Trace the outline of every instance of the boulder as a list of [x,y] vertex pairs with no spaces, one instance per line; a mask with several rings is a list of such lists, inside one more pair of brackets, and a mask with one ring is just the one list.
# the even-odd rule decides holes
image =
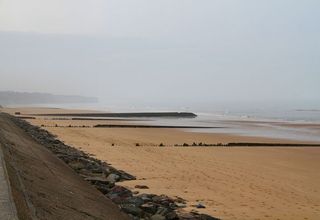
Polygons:
[[157,211],[158,207],[159,206],[151,202],[147,202],[149,203],[145,203],[140,206],[140,208],[146,212],[151,214],[154,215]]
[[176,208],[185,208],[188,206],[186,204],[182,203],[175,203]]
[[112,183],[116,183],[120,178],[120,176],[116,174],[109,174],[107,178],[105,179],[109,182]]
[[199,219],[202,220],[219,220],[221,219],[217,218],[204,214],[201,214]]
[[164,216],[168,214],[170,212],[169,209],[164,207],[160,206],[157,211],[156,214]]
[[120,186],[114,186],[110,191],[108,194],[106,194],[108,198],[109,198],[114,202],[118,204],[120,204],[126,199],[130,197],[132,197],[132,192],[124,187]]
[[174,204],[173,198],[172,200],[170,197],[163,195],[159,196],[156,196],[152,197],[153,202],[157,203],[158,204],[162,204],[160,205],[165,206],[168,207],[172,205],[170,204]]
[[152,199],[152,197],[155,195],[150,194],[141,194],[137,196],[140,197],[144,202],[145,203],[154,201]]
[[85,166],[82,162],[78,161],[72,161],[67,164],[71,167],[71,168],[75,170],[79,170],[85,168]]
[[142,209],[139,208],[131,204],[124,204],[120,206],[121,210],[125,212],[134,216],[142,217],[143,216],[143,212]]
[[152,220],[166,220],[166,217],[158,214],[156,214],[152,216],[151,219]]
[[90,181],[92,184],[99,183],[109,184],[111,182],[109,181],[108,180],[108,179],[104,177],[89,177],[85,178],[86,181]]
[[176,212],[172,211],[168,213],[167,213],[165,217],[166,217],[166,220],[178,220],[179,218]]
[[114,185],[97,184],[95,185],[94,185],[96,189],[97,189],[104,194],[105,194],[109,193],[112,187],[114,187]]
[[132,204],[136,206],[137,207],[139,207],[144,204],[144,201],[139,197],[130,197],[126,199],[122,202],[128,204]]
[[119,176],[120,174],[121,180],[136,180],[136,177],[125,172],[126,171],[119,170],[118,172]]

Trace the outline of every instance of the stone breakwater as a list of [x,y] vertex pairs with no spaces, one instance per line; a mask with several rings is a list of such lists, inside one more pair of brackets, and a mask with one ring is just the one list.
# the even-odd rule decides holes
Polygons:
[[200,214],[196,212],[186,212],[181,209],[185,207],[186,201],[180,198],[171,198],[165,195],[143,194],[138,194],[124,187],[116,185],[117,182],[131,180],[135,180],[135,177],[121,170],[118,170],[108,164],[90,156],[86,153],[69,146],[59,140],[53,135],[47,131],[32,125],[25,121],[12,116],[12,121],[21,128],[35,140],[48,149],[67,164],[85,180],[89,182],[97,189],[107,197],[117,204],[121,210],[129,215],[133,220],[217,220],[217,218],[204,214]]
[[51,116],[66,117],[92,117],[123,118],[194,118],[198,116],[194,113],[188,112],[135,112],[137,113],[132,112],[130,113],[68,113],[48,114],[31,114],[34,116]]

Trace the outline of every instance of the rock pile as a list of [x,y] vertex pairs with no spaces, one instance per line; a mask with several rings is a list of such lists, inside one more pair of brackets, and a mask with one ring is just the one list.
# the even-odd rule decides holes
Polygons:
[[[180,198],[172,199],[165,195],[143,194],[134,195],[137,194],[124,187],[115,185],[116,182],[135,179],[135,177],[121,170],[118,170],[106,163],[94,158],[82,151],[66,145],[49,132],[38,127],[34,126],[23,120],[12,116],[12,120],[21,128],[39,143],[47,148],[51,151],[58,157],[66,163],[76,172],[89,182],[102,193],[118,205],[121,210],[129,215],[134,220],[216,220],[218,219],[208,215],[195,213],[197,212],[186,213],[181,210],[182,208],[186,207],[184,200]],[[147,188],[147,186],[136,185],[138,186],[135,188],[142,189]]]

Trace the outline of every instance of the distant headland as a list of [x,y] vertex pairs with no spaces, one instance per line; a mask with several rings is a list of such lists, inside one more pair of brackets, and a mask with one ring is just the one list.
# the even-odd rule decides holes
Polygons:
[[32,93],[24,92],[4,91],[0,91],[0,105],[4,106],[5,105],[17,105],[38,104],[64,104],[69,103],[67,104],[76,103],[94,103],[98,102],[98,99],[94,97],[87,97],[72,95],[57,95],[46,93]]

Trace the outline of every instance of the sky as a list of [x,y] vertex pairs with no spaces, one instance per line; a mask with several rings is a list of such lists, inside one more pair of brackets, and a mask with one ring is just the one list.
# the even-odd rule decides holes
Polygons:
[[212,104],[221,102],[238,103],[299,103],[320,102],[320,1],[316,0],[240,0],[78,0],[0,0],[0,90],[7,90],[61,94],[95,96],[104,102],[117,103],[165,104],[191,105],[199,103]]

